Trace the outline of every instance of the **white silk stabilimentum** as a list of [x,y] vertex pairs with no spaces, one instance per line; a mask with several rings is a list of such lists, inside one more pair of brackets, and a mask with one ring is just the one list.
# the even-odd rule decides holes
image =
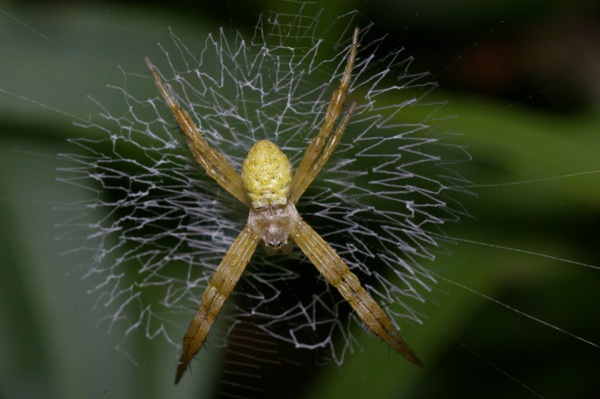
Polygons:
[[[107,316],[110,326],[121,325],[127,335],[139,332],[152,339],[160,335],[177,346],[215,269],[247,220],[247,209],[221,188],[195,164],[173,119],[156,90],[150,75],[126,74],[127,82],[147,85],[146,96],[125,88],[116,88],[124,100],[121,113],[101,108],[102,121],[86,124],[80,139],[72,140],[81,150],[66,156],[74,165],[64,171],[64,180],[87,185],[98,193],[94,202],[73,206],[83,212],[89,207],[105,209],[107,217],[92,224],[78,225],[75,218],[72,231],[87,236],[82,249],[91,253],[86,275],[101,279],[91,290],[102,304],[120,304],[117,313]],[[452,133],[440,131],[437,111],[443,104],[428,101],[426,95],[435,85],[427,74],[409,72],[411,59],[400,50],[387,51],[387,40],[369,38],[369,26],[363,26],[347,102],[356,102],[356,108],[335,153],[298,203],[298,212],[338,253],[400,330],[408,323],[421,323],[423,316],[418,310],[436,281],[426,266],[440,250],[440,227],[465,213],[454,198],[465,182],[446,167],[469,158],[461,147],[451,144]],[[326,20],[303,9],[306,15],[264,15],[252,33],[232,32],[222,29],[194,43],[183,43],[172,33],[173,42],[147,51],[169,88],[212,146],[219,149],[238,172],[249,149],[259,140],[269,140],[279,145],[296,169],[306,147],[321,126],[332,94],[342,75],[353,29],[359,24],[357,12]],[[270,336],[306,349],[325,348],[334,361],[341,364],[345,354],[356,346],[360,322],[339,294],[323,280],[296,247],[289,256],[269,257],[259,248],[225,306],[220,333],[210,335],[211,345],[226,344],[229,331],[238,323],[250,322]],[[85,138],[88,131],[93,131],[94,139]]]

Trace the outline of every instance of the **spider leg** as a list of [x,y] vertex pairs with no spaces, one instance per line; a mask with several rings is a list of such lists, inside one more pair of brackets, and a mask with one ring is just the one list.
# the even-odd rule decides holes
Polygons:
[[[319,173],[332,154],[340,140],[343,133],[350,119],[352,113],[356,107],[356,103],[353,103],[341,123],[340,123],[333,136],[330,137],[325,147],[313,148],[309,147],[305,153],[305,159],[308,155],[315,160],[308,170],[298,170],[294,176],[295,184],[297,185],[292,184],[290,199],[295,205]],[[309,151],[318,151],[315,154],[309,154]],[[318,154],[319,151],[322,151],[319,159]]]
[[356,275],[351,272],[348,267],[329,245],[305,222],[301,221],[292,232],[291,236],[306,255],[328,282],[335,287],[356,312],[369,329],[390,345],[394,349],[416,365],[422,367],[422,363],[413,351],[395,329],[388,317],[362,286]]
[[175,383],[178,383],[192,359],[202,346],[211,328],[225,301],[229,296],[237,283],[256,248],[259,238],[251,232],[247,225],[239,235],[231,246],[213,275],[202,297],[199,308],[184,337],[182,353],[178,364]]
[[[346,127],[350,116],[355,107],[354,103],[335,132],[334,136],[328,141],[328,139],[342,110],[350,82],[358,45],[358,35],[359,31],[357,27],[354,31],[351,48],[347,63],[339,85],[333,94],[325,116],[325,120],[319,132],[309,145],[301,162],[293,178],[292,184],[291,199],[293,203],[297,203],[299,199],[318,174],[333,151]],[[327,150],[323,154],[322,152],[327,141]]]
[[182,131],[186,141],[196,161],[204,168],[208,175],[227,191],[250,208],[251,204],[243,185],[241,177],[220,152],[209,145],[207,141],[203,138],[187,112],[181,108],[178,102],[161,80],[156,69],[146,55],[145,60],[159,90],[175,117]]

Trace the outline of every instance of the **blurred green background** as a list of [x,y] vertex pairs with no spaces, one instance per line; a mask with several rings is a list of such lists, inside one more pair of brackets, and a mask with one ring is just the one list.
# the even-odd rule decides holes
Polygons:
[[[286,397],[368,398],[520,398],[541,397],[597,398],[600,391],[600,321],[599,257],[600,183],[600,9],[594,2],[502,1],[375,1],[327,1],[326,14],[333,15],[357,8],[375,25],[371,34],[385,34],[415,57],[412,72],[430,71],[441,87],[432,97],[449,101],[442,113],[457,117],[446,122],[443,128],[464,133],[459,142],[467,146],[474,161],[456,166],[474,185],[478,198],[466,198],[465,206],[474,216],[448,228],[449,235],[458,238],[450,256],[438,257],[435,266],[440,282],[424,312],[429,317],[421,328],[402,331],[427,365],[421,371],[384,349],[378,340],[366,337],[362,352],[349,355],[343,367],[322,367],[302,379]],[[72,123],[100,112],[88,95],[103,103],[110,85],[124,85],[122,70],[147,74],[142,56],[157,51],[157,42],[170,43],[169,26],[186,44],[223,25],[249,29],[263,10],[286,8],[278,1],[163,2],[102,2],[82,4],[67,2],[0,2],[0,315],[0,398],[169,398],[215,397],[223,378],[220,351],[210,351],[193,364],[193,374],[176,387],[172,382],[175,364],[174,347],[144,339],[119,352],[120,331],[106,332],[106,325],[97,325],[108,310],[95,308],[95,297],[86,294],[92,283],[81,280],[83,259],[63,254],[73,249],[71,243],[57,239],[57,226],[68,214],[60,206],[87,198],[91,193],[58,182],[56,168],[65,165],[56,154],[72,151],[65,139],[86,133]],[[558,329],[525,317],[521,310]],[[265,392],[255,397],[280,397],[284,395]],[[544,255],[538,256],[505,248],[516,248]],[[460,239],[489,243],[493,246],[473,244]],[[100,217],[90,209],[89,220]],[[594,343],[581,342],[570,333]],[[470,287],[482,296],[460,287]]]

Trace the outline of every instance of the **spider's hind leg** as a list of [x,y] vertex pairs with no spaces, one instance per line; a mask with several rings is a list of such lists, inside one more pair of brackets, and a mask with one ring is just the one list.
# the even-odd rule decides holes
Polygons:
[[326,162],[337,145],[349,121],[351,115],[357,106],[353,103],[348,112],[331,137],[330,136],[341,113],[346,99],[346,96],[350,83],[358,46],[358,35],[359,31],[357,27],[354,31],[352,43],[348,60],[339,85],[333,94],[325,115],[325,120],[316,137],[314,137],[307,149],[299,166],[292,180],[290,200],[295,204],[316,177]]

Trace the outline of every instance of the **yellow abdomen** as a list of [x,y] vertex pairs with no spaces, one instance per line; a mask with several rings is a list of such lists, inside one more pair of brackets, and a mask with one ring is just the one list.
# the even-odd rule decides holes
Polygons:
[[258,209],[270,206],[282,206],[286,204],[289,198],[291,181],[293,176],[291,163],[287,157],[276,144],[266,140],[261,140],[253,145],[243,163],[241,172],[243,183],[254,208]]

